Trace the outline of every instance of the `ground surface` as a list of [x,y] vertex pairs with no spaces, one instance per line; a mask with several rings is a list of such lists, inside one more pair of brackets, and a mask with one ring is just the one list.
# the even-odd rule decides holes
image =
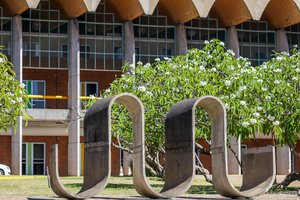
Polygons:
[[[0,200],[21,200],[30,197],[35,200],[40,199],[58,199],[53,192],[48,186],[48,181],[46,176],[0,176]],[[111,177],[107,186],[98,196],[92,199],[112,199],[110,200],[125,199],[143,200],[147,199],[139,196],[135,190],[132,181],[132,177]],[[186,194],[180,198],[176,198],[176,200],[188,199],[205,200],[223,200],[228,199],[217,194],[212,185],[206,182],[205,181],[202,176],[197,176],[195,179],[193,184]],[[293,183],[291,188],[285,191],[270,191],[269,194],[263,195],[254,199],[261,200],[300,200],[300,196],[297,196],[297,189],[300,189],[300,181]],[[82,185],[82,177],[62,177],[63,182],[68,189],[69,190],[75,193],[79,191]],[[150,178],[149,181],[154,189],[158,191],[162,188],[164,182],[157,178]],[[231,181],[234,185],[239,186],[242,178],[239,176],[232,176]],[[284,177],[277,177],[278,182]]]

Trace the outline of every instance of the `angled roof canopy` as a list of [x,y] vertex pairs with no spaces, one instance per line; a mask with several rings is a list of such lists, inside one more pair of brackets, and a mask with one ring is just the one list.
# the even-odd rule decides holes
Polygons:
[[210,15],[211,16],[219,19],[219,23],[224,26],[227,27],[237,25],[244,22],[252,19],[251,13],[250,12],[247,6],[243,0],[216,0],[211,10]]
[[262,19],[268,21],[270,26],[275,29],[283,28],[296,24],[300,22],[300,13],[299,9],[297,5],[300,5],[300,1],[286,0],[271,0],[267,6],[262,16]]

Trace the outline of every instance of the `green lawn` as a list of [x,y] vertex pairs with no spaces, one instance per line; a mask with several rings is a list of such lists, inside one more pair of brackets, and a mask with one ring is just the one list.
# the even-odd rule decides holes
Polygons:
[[[0,176],[0,197],[7,196],[22,196],[26,197],[31,196],[51,196],[55,195],[52,191],[48,186],[48,181],[46,176]],[[111,177],[108,184],[105,189],[105,190],[101,192],[101,195],[138,195],[134,188],[132,181],[132,177]],[[190,194],[216,194],[216,192],[211,184],[207,183],[204,179],[195,178],[193,184],[187,193]],[[75,193],[79,191],[82,185],[82,177],[62,177],[62,180],[65,185],[67,189]],[[158,178],[153,178],[149,177],[149,182],[155,190],[159,191],[163,187],[164,181]],[[270,193],[295,193],[297,188],[290,188],[286,191],[270,191]]]

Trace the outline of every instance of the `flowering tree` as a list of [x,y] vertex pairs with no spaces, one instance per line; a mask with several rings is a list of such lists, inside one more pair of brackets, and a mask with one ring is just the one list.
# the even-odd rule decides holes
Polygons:
[[[193,49],[189,51],[187,55],[169,58],[158,59],[152,64],[138,62],[135,68],[128,64],[123,67],[125,72],[120,78],[113,81],[109,89],[104,92],[103,97],[111,96],[124,92],[133,93],[141,99],[145,107],[145,134],[147,150],[147,162],[156,174],[161,175],[163,168],[160,164],[158,156],[164,153],[164,123],[165,117],[172,105],[185,99],[210,95],[219,97],[225,104],[227,111],[227,131],[229,136],[233,135],[244,139],[253,137],[256,132],[268,135],[273,135],[276,140],[277,144],[286,144],[293,148],[299,136],[299,102],[299,55],[299,51],[293,50],[292,55],[286,54],[276,54],[275,58],[260,66],[252,67],[247,58],[236,58],[232,50],[226,50],[223,43],[217,40],[205,42],[205,47],[201,50]],[[118,142],[115,145],[128,151],[132,150],[131,122],[125,108],[116,104],[113,109],[113,122],[112,131]],[[210,122],[204,111],[197,109],[196,114],[196,139],[204,138],[210,141]]]
[[0,114],[1,112],[0,119],[0,130],[6,131],[8,126],[12,125],[13,126],[17,126],[17,116],[24,116],[25,121],[30,117],[26,111],[27,104],[28,100],[24,86],[24,84],[16,80],[15,73],[12,68],[14,66],[9,62],[7,58],[4,54],[0,53]]

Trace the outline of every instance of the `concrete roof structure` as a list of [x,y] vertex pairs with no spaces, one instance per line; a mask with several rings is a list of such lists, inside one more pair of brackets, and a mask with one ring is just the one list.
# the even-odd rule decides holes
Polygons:
[[[198,17],[205,17],[209,16],[218,18],[222,26],[227,27],[233,26],[249,20],[266,20],[270,24],[271,28],[276,29],[284,28],[299,23],[300,21],[300,12],[299,8],[300,4],[300,0],[153,0],[102,0],[108,8],[116,14],[118,20],[122,22],[135,19],[140,16],[145,15],[151,15],[156,7],[158,7],[161,14],[168,16],[170,23],[175,24],[184,23]],[[78,17],[87,12],[92,12],[96,10],[101,0],[55,0],[51,0],[52,4],[63,12],[65,16],[65,18],[70,19]],[[40,0],[1,0],[0,4],[6,12],[6,15],[13,16],[20,14],[31,8],[36,8]]]

